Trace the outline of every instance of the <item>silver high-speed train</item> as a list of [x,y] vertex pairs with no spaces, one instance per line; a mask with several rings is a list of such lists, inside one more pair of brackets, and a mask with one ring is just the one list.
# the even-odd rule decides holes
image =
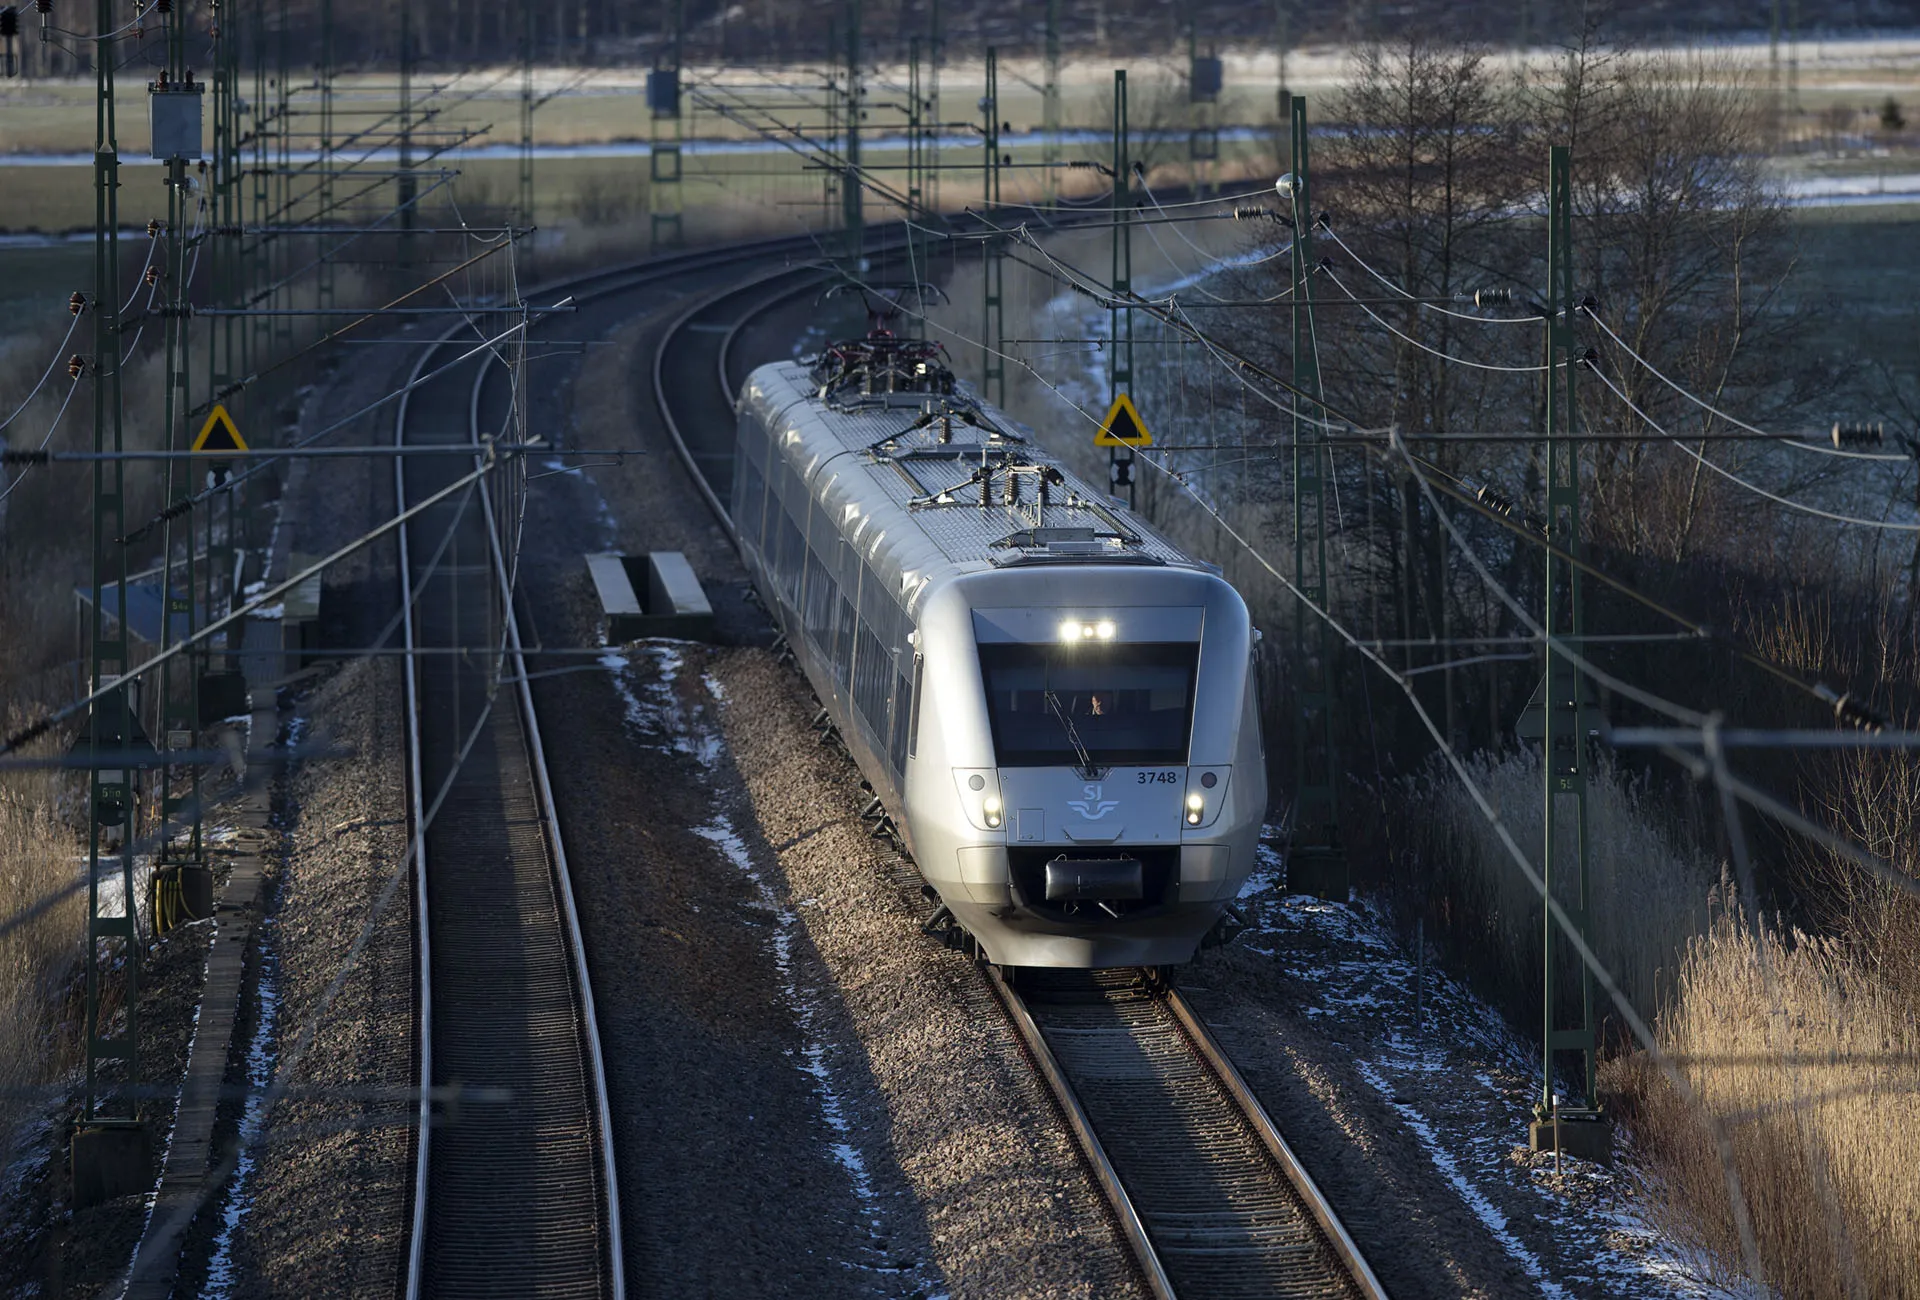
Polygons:
[[1256,638],[1243,600],[1211,567],[1192,560],[1035,447],[1020,428],[955,381],[935,346],[878,337],[832,348],[815,361],[768,364],[752,372],[739,397],[731,512],[754,581],[819,697],[942,904],[996,964],[1086,968],[1187,962],[1252,868],[1267,795],[1251,658]]

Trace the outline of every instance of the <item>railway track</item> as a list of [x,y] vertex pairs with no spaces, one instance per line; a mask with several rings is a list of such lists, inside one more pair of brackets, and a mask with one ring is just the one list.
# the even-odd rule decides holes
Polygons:
[[[490,485],[423,512],[401,534],[400,574],[407,650],[456,651],[406,657],[412,822],[420,828],[414,865],[419,1075],[423,1090],[458,1085],[479,1095],[452,1112],[421,1105],[406,1296],[624,1297],[618,1197],[593,1002],[535,715],[527,689]],[[396,440],[407,445],[476,442],[473,398],[485,366],[478,360],[430,380],[406,396],[396,421]],[[471,470],[471,460],[453,456],[395,459],[396,494],[404,507]],[[424,351],[416,380],[449,344]]]
[[[507,554],[525,470],[521,463],[419,515],[399,535],[405,645],[406,661],[411,822],[427,829],[416,841],[416,1048],[420,1088],[470,1091],[456,1113],[420,1106],[405,1296],[624,1297],[619,1185],[592,991],[515,610]],[[496,353],[484,352],[407,392],[396,416],[397,443],[478,446],[490,430],[505,429],[510,387]],[[581,306],[649,294],[666,302],[717,268],[738,268],[740,249],[687,254],[548,286],[539,297]],[[403,508],[443,488],[478,462],[451,456],[395,459],[396,496]],[[418,357],[411,383],[512,322],[503,318],[491,328],[463,319]],[[795,237],[754,246],[754,256],[774,261],[806,254],[813,241]]]
[[1326,1199],[1188,1002],[1145,970],[1082,971],[989,968],[989,977],[1091,1165],[1152,1294],[1158,1297],[1384,1297],[1384,1291]]
[[[1174,1297],[1384,1297],[1386,1293],[1323,1194],[1186,999],[1148,971],[1008,971],[981,967],[1070,1126],[1150,1293],[1164,1300]],[[654,391],[675,446],[724,528],[729,479],[716,474],[716,438],[731,443],[731,394],[754,362],[737,343],[756,317],[808,287],[771,277],[723,290],[695,303],[671,325],[655,358]],[[714,386],[689,393],[686,377],[705,370]]]

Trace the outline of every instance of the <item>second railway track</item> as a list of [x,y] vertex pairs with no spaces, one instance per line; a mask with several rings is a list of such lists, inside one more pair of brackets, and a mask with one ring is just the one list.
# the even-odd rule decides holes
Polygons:
[[[400,563],[408,650],[406,665],[415,853],[420,1077],[423,1089],[472,1088],[479,1095],[453,1111],[421,1108],[406,1296],[622,1297],[623,1293],[617,1189],[592,996],[510,599],[490,483],[449,497],[413,519],[402,534]],[[478,360],[437,374],[408,395],[397,418],[397,439],[406,445],[473,443],[473,391],[485,365]],[[403,508],[456,481],[474,461],[454,455],[396,460],[396,490]],[[424,352],[416,379],[442,349]]]

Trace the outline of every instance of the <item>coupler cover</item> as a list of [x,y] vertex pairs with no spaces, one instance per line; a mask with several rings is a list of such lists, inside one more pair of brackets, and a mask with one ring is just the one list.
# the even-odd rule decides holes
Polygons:
[[1046,901],[1100,901],[1141,900],[1144,895],[1143,867],[1139,860],[1129,857],[1089,859],[1060,856],[1046,863]]

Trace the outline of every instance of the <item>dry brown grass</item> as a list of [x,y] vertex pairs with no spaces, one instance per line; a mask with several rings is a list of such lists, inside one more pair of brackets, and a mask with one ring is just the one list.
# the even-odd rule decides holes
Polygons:
[[[41,1108],[35,1090],[53,1082],[77,1061],[78,1027],[67,1022],[64,1009],[83,948],[74,936],[85,933],[85,894],[72,893],[0,939],[0,1168],[11,1162],[11,1144],[23,1120]],[[50,773],[13,773],[0,780],[0,919],[8,918],[69,886],[75,878],[77,841],[55,818],[57,779]]]
[[[1920,1133],[1909,1121],[1920,1081],[1920,1025],[1913,1008],[1837,943],[1794,932],[1764,937],[1764,956],[1775,977],[1767,981],[1752,931],[1729,912],[1690,945],[1660,1033],[1708,1110],[1725,1124],[1768,1282],[1778,1293],[1793,1297],[1920,1296]],[[1672,1233],[1704,1247],[1731,1275],[1739,1270],[1740,1246],[1723,1171],[1701,1117],[1640,1055],[1614,1065],[1608,1074],[1627,1103],[1638,1147],[1651,1157],[1658,1176],[1657,1212]]]

